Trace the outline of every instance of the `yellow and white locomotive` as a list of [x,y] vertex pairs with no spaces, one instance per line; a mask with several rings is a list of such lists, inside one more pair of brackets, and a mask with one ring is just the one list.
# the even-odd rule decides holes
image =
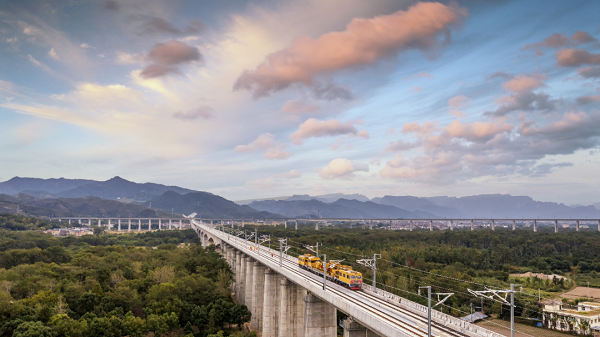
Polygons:
[[[354,290],[359,290],[362,286],[362,273],[352,270],[352,266],[343,265],[338,261],[328,261],[325,272],[327,275],[327,279],[334,282]],[[323,276],[323,263],[319,257],[308,254],[298,256],[298,262],[300,267],[319,275]]]

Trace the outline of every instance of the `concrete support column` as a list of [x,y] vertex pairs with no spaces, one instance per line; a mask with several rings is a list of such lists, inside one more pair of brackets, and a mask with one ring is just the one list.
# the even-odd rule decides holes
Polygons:
[[600,220],[598,220],[598,231],[600,231]]
[[533,231],[536,232],[537,232],[537,220],[534,220]]
[[349,318],[347,318],[341,322],[341,325],[343,329],[343,336],[346,337],[362,337],[366,336],[366,332],[367,330],[365,327]]
[[295,324],[294,328],[295,334],[294,336],[299,337],[305,337],[304,332],[305,303],[304,298],[307,294],[306,289],[300,286],[296,285],[296,293],[292,295],[296,297],[295,303],[296,301],[296,306],[294,310],[295,320]]
[[471,220],[471,231],[475,230],[474,229],[474,220]]
[[82,221],[81,223],[81,218],[78,219],[78,224],[81,225]]
[[579,220],[577,220],[576,223],[576,231],[579,232],[580,228]]
[[152,219],[149,218],[148,221],[148,230],[151,230]]
[[71,223],[71,219],[68,220],[69,226]]
[[253,314],[255,313],[252,308],[253,304],[252,302],[253,298],[253,265],[255,261],[252,257],[248,257],[246,262],[246,266],[245,279],[246,280],[245,287],[245,299],[244,303]]
[[282,310],[280,298],[284,294],[280,292],[279,275],[272,270],[267,268],[264,273],[264,300],[262,325],[263,323],[262,336],[265,337],[291,336],[286,334],[279,334],[279,322],[280,310]]
[[516,230],[516,220],[513,220],[512,223],[512,229],[513,231]]
[[180,218],[179,223],[179,230],[183,229],[182,228],[182,221]]
[[491,229],[493,232],[495,229],[495,220],[492,220]]
[[370,219],[369,224],[369,229],[372,230],[373,229],[372,222]]
[[121,231],[121,220],[119,217],[118,221],[118,225],[117,230],[120,231]]
[[[279,313],[277,323],[277,335],[273,336],[290,336],[292,337],[296,335],[296,312],[297,302],[296,285],[285,278],[281,276],[279,283],[279,294],[280,298],[278,312]],[[267,318],[264,318],[264,323],[263,336],[267,336],[266,334],[268,330],[266,326],[267,324]],[[267,314],[268,310],[266,296],[265,298],[265,304],[264,313]],[[268,292],[265,291],[265,297]],[[265,289],[267,289],[266,286],[265,282]]]
[[91,228],[92,224],[92,219],[90,219],[92,218],[88,219],[88,224]]
[[[558,222],[559,221],[555,220],[554,229],[555,233],[558,233]],[[599,220],[599,224],[600,226],[600,222]]]
[[450,220],[450,229],[452,232],[453,228],[453,220]]
[[284,228],[287,229],[287,220],[285,220],[284,223]]
[[107,230],[109,230],[110,232],[112,224],[111,223],[111,219],[108,219]]
[[240,281],[241,273],[241,264],[242,254],[240,251],[236,251],[235,254],[235,272],[234,276],[235,282],[235,287],[234,291],[235,293],[235,297],[239,303],[240,302],[240,285],[241,279]]
[[169,228],[168,226],[169,230],[172,230],[172,219],[169,219]]
[[242,223],[241,227],[244,228],[245,226],[245,221],[246,220],[242,219]]
[[131,230],[131,220],[129,217],[128,222],[128,232],[132,231]]
[[138,232],[141,231],[141,219],[138,219]]
[[413,220],[410,220],[409,226],[409,230],[412,231],[413,231]]
[[[295,220],[295,230],[298,230],[298,220]],[[600,229],[600,220],[599,222],[599,231]]]
[[259,262],[257,260],[253,265],[253,279],[252,302],[252,311],[251,328],[255,330],[262,331],[263,325],[263,307],[265,295],[265,279],[266,267]]
[[315,230],[317,230],[318,232],[319,228],[319,221],[316,221],[315,226]]
[[96,226],[100,227],[101,225],[101,219],[98,219],[98,225]]
[[430,231],[433,231],[433,222],[434,221],[430,220]]
[[248,258],[249,257],[240,252],[240,263],[239,274],[238,279],[239,277],[238,288],[238,302],[242,304],[245,304],[246,283],[246,266]]
[[304,296],[305,307],[304,326],[304,337],[337,337],[336,308],[332,305],[322,300],[311,294]]

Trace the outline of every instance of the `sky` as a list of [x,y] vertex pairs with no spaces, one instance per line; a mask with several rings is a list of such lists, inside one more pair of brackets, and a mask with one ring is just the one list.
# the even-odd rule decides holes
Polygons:
[[0,181],[21,177],[107,180],[116,175],[137,182],[155,182],[211,192],[235,200],[302,194],[359,193],[372,197],[387,195],[446,196],[497,194],[528,195],[537,200],[589,205],[600,201],[600,1],[475,0],[428,2],[401,0],[210,1],[106,0],[0,0]]

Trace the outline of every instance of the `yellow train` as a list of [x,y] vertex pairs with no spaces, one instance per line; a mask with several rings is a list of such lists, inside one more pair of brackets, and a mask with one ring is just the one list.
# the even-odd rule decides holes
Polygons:
[[[358,290],[362,288],[362,273],[352,270],[352,267],[346,265],[342,265],[339,261],[331,261],[327,263],[326,269],[327,279],[334,282],[354,290]],[[323,276],[323,262],[319,259],[321,258],[308,254],[298,256],[298,263],[301,268],[305,269],[321,276]]]

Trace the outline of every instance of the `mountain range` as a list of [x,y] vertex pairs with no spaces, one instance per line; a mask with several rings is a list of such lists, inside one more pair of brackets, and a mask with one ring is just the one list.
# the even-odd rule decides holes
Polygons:
[[370,199],[364,195],[336,193],[316,196],[300,195],[270,199],[247,200],[241,205],[214,194],[180,187],[149,183],[136,183],[117,176],[106,181],[74,179],[44,179],[16,177],[0,183],[0,211],[14,211],[17,205],[22,205],[21,209],[33,215],[85,216],[89,215],[137,217],[154,212],[159,216],[197,213],[197,217],[210,218],[350,218],[361,219],[372,218],[387,219],[410,218],[594,218],[600,218],[600,203],[588,206],[569,206],[559,203],[536,201],[527,196],[514,196],[502,194],[481,195],[461,197],[446,197],[384,196]]

